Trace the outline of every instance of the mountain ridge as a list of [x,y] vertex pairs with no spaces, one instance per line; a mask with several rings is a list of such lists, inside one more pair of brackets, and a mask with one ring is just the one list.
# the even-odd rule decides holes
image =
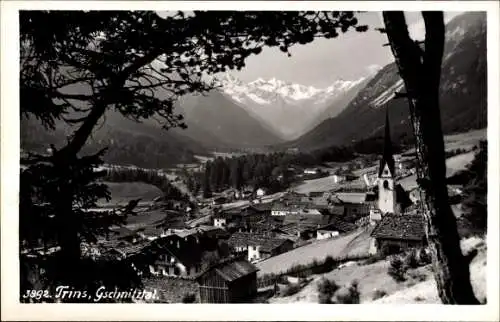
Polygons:
[[[441,76],[440,95],[441,115],[444,133],[447,134],[486,126],[486,83],[486,15],[478,11],[455,16],[446,26],[446,37]],[[381,131],[384,120],[385,108],[389,108],[392,130],[396,139],[412,135],[407,102],[403,100],[392,100],[394,92],[403,88],[403,83],[399,76],[396,64],[390,63],[382,68],[367,84],[349,104],[344,110],[335,117],[324,121],[316,127],[296,140],[288,142],[284,146],[297,147],[308,150],[335,145],[346,145],[360,140],[382,135]]]

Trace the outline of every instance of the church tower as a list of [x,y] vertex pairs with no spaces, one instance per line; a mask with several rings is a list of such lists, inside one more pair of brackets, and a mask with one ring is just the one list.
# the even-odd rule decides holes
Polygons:
[[393,149],[390,134],[389,115],[387,110],[386,114],[385,133],[383,156],[380,161],[378,176],[378,187],[379,191],[378,202],[378,207],[382,214],[389,213],[396,213],[396,200],[395,177],[395,163],[393,155]]

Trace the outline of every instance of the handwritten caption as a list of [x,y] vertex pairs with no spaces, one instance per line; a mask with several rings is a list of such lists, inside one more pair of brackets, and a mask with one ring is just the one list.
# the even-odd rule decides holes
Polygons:
[[57,286],[54,292],[50,292],[49,290],[28,290],[21,296],[25,299],[44,300],[42,299],[76,300],[86,300],[95,302],[99,302],[109,300],[154,300],[158,299],[157,289],[151,291],[140,289],[132,289],[125,291],[121,291],[117,289],[112,290],[108,290],[103,286],[100,287],[93,293],[77,290],[68,286]]

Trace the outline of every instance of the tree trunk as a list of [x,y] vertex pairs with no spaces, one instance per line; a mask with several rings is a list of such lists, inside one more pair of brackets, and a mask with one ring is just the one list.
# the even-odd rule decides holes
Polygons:
[[410,38],[403,12],[392,11],[383,13],[385,28],[394,57],[405,86],[409,103],[412,126],[416,141],[416,151],[418,162],[417,168],[418,180],[421,190],[423,205],[423,213],[426,225],[426,233],[432,256],[434,273],[440,299],[445,304],[480,304],[474,294],[470,280],[469,263],[463,255],[461,251],[456,219],[449,204],[446,180],[446,169],[444,149],[444,141],[441,125],[439,102],[439,89],[444,41],[445,26],[442,12],[422,12],[426,29],[424,49]]

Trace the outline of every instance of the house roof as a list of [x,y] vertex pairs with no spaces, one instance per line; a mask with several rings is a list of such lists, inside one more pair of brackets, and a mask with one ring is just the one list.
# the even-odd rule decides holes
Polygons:
[[[165,251],[169,253],[177,259],[181,263],[186,266],[193,266],[201,264],[203,252],[199,244],[195,244],[191,243],[187,245],[178,241],[173,240],[171,236],[167,236],[167,237],[156,239],[153,244],[157,250]],[[172,243],[169,242],[172,241]]]
[[117,239],[121,239],[133,236],[134,235],[139,231],[137,230],[132,230],[124,226],[118,226],[120,227],[116,227],[110,228],[111,232],[113,233],[113,237]]
[[420,214],[411,215],[413,214],[394,215],[396,214],[385,214],[382,218],[373,231],[372,230],[371,236],[375,238],[409,240],[423,240],[425,237],[425,229],[423,216]]
[[272,210],[273,204],[269,202],[270,203],[260,203],[251,205],[250,208],[251,208],[259,212],[264,212]]
[[128,257],[140,253],[147,247],[151,245],[151,241],[146,240],[135,244],[129,243],[122,241],[123,242],[111,241],[106,241],[101,245],[103,249],[102,248],[102,253],[106,254],[110,254],[114,252],[118,253],[123,256]]
[[283,225],[293,224],[302,226],[304,228],[308,227],[315,228],[327,225],[335,220],[334,216],[329,215],[317,214],[310,214],[312,213],[306,214],[303,213],[299,214],[291,214],[284,217]]
[[377,195],[374,193],[367,193],[365,196],[365,202],[372,202],[377,200]]
[[331,204],[342,204],[344,203],[343,200],[342,200],[335,194],[330,194],[330,197],[329,195],[328,199]]
[[309,197],[320,197],[324,195],[324,192],[322,191],[312,191],[308,193]]
[[257,267],[249,262],[244,260],[237,260],[239,261],[230,262],[219,266],[215,268],[216,272],[227,281],[230,282],[258,271]]
[[262,251],[270,251],[280,246],[289,239],[270,237],[258,234],[250,233],[236,232],[228,239],[228,244],[234,246],[239,246],[243,245],[248,246],[260,246]]
[[344,213],[344,206],[342,205],[336,205],[334,206],[329,208],[328,210],[331,215],[343,215]]
[[320,227],[320,230],[334,230],[344,232],[352,231],[358,227],[356,225],[349,222],[344,221],[334,217],[335,218],[332,218],[331,222],[324,226]]
[[339,192],[336,196],[344,203],[365,203],[366,193],[354,192],[347,192],[343,193]]
[[215,270],[215,272],[228,282],[232,282],[250,274],[257,272],[259,270],[257,267],[246,260],[238,258],[228,258],[210,267],[198,275],[197,280],[198,280],[211,270]]

